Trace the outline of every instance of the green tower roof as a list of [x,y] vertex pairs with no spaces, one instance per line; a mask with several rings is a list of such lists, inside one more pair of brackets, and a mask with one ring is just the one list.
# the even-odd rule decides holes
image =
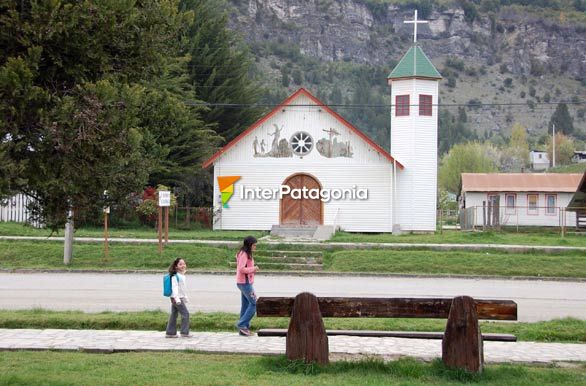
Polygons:
[[420,77],[438,79],[443,78],[419,46],[413,45],[403,57],[390,74],[389,74],[388,79],[406,78],[413,77]]

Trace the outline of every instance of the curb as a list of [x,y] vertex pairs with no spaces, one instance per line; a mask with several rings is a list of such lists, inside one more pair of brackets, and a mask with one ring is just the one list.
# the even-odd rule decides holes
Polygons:
[[[267,276],[286,276],[349,277],[373,277],[406,278],[455,279],[486,280],[534,281],[575,282],[586,282],[586,278],[566,277],[552,277],[518,276],[480,275],[438,274],[412,274],[390,273],[368,272],[336,272],[294,271],[262,271],[262,275]],[[157,270],[134,270],[130,269],[112,270],[88,269],[66,269],[0,268],[0,273],[21,273],[25,274],[42,273],[70,273],[93,274],[161,274],[165,271]],[[233,275],[233,271],[212,271],[194,270],[190,269],[189,274],[218,275]]]

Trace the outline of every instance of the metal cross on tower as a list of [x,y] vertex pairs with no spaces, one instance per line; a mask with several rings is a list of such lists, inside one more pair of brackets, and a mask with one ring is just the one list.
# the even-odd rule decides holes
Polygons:
[[418,42],[417,41],[417,24],[423,24],[428,23],[428,21],[420,20],[418,20],[418,12],[416,9],[414,12],[414,20],[410,21],[404,21],[404,23],[409,24],[414,24],[414,43]]

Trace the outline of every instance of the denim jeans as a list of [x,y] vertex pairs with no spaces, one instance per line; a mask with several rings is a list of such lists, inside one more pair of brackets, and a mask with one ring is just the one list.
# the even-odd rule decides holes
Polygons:
[[256,295],[252,284],[238,283],[237,286],[241,293],[241,305],[240,318],[237,324],[237,328],[250,328],[250,322],[256,312]]
[[190,315],[186,305],[183,298],[181,304],[171,304],[171,313],[168,322],[166,330],[166,335],[176,335],[177,331],[177,326],[176,326],[178,314],[181,314],[181,322],[180,333],[183,335],[189,335],[189,319]]

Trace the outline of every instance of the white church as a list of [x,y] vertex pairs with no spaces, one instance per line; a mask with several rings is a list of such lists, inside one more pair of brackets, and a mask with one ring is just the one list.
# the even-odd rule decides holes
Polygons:
[[436,227],[438,108],[438,84],[442,76],[417,44],[417,15],[415,11],[414,26],[414,43],[387,78],[391,91],[391,145],[389,153],[302,87],[203,163],[204,168],[214,166],[214,230],[270,230],[275,225],[285,227],[314,227],[323,225],[351,232],[434,232]]

